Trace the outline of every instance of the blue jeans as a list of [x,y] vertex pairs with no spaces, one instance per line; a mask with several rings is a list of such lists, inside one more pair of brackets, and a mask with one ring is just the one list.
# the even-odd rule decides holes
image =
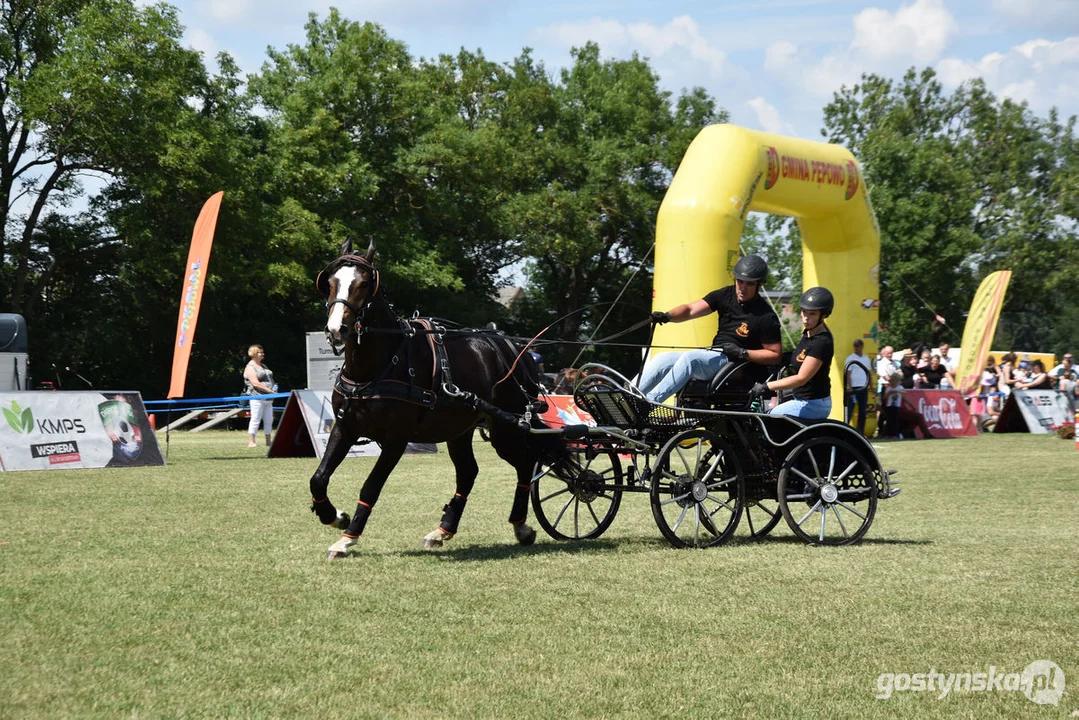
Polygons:
[[769,414],[782,415],[810,419],[820,419],[827,418],[831,412],[832,404],[831,397],[808,400],[793,399],[782,403],[773,408]]
[[658,355],[650,359],[643,372],[637,387],[653,402],[660,403],[679,391],[692,379],[710,380],[729,360],[721,351],[709,349],[695,349],[683,352],[669,352]]

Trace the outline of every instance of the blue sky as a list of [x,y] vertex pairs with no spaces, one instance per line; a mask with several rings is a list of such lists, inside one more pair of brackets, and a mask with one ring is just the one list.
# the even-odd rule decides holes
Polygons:
[[1064,115],[1079,114],[1079,0],[920,0],[861,2],[846,0],[671,0],[660,2],[594,0],[513,2],[488,0],[172,0],[186,29],[185,43],[203,52],[212,68],[217,51],[229,51],[246,72],[257,72],[266,58],[265,48],[303,42],[303,25],[310,11],[324,17],[332,5],[350,20],[379,22],[393,38],[406,42],[413,56],[431,57],[464,49],[481,49],[488,59],[507,62],[529,46],[552,73],[569,62],[569,49],[594,39],[605,57],[626,58],[635,51],[650,61],[665,88],[675,93],[686,87],[701,85],[731,114],[732,122],[752,128],[819,140],[822,108],[841,85],[854,83],[863,71],[899,78],[909,66],[934,66],[948,90],[970,77],[981,76],[996,94],[1027,101],[1034,112],[1043,117],[1053,105]]

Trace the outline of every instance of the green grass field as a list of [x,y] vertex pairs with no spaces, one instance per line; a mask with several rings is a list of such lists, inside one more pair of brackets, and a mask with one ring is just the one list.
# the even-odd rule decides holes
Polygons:
[[[316,460],[268,460],[238,432],[173,433],[168,468],[0,474],[0,718],[140,717],[541,718],[596,717],[1073,717],[1079,705],[1079,454],[1070,440],[1027,435],[879,444],[885,467],[900,468],[901,496],[882,502],[866,540],[856,547],[821,548],[804,545],[782,523],[769,538],[701,551],[674,551],[659,537],[645,495],[627,495],[612,529],[600,540],[566,545],[541,536],[533,547],[517,547],[507,522],[514,476],[487,445],[477,444],[481,473],[458,536],[443,551],[421,551],[421,537],[435,526],[454,488],[448,456],[407,456],[390,480],[354,555],[336,563],[323,558],[338,533],[320,525],[309,511],[308,482]],[[1059,705],[1035,705],[1021,692],[895,692],[889,700],[876,699],[881,673],[1019,673],[1034,660],[1051,660],[1062,668],[1069,682]],[[336,504],[350,513],[371,460],[347,460],[329,488]]]

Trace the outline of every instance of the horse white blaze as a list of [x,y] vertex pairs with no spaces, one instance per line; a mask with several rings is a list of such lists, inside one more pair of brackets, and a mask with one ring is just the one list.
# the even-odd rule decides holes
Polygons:
[[[337,293],[334,300],[348,301],[350,287],[355,275],[355,269],[350,267],[341,267],[333,274],[337,281]],[[344,304],[338,303],[333,305],[326,324],[326,330],[335,341],[339,340],[345,306]]]

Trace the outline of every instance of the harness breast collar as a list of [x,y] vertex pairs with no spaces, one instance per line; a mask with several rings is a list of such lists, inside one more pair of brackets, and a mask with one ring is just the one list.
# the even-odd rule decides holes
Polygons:
[[[334,385],[334,392],[341,394],[347,400],[365,400],[392,399],[412,403],[428,409],[435,407],[443,389],[456,390],[450,375],[450,365],[444,342],[446,329],[429,319],[416,317],[407,321],[397,318],[399,327],[395,329],[366,328],[357,323],[357,334],[380,332],[402,334],[402,339],[389,362],[376,378],[368,382],[357,382],[348,378],[341,371]],[[424,335],[433,359],[429,388],[416,386],[416,374],[411,350],[412,346],[411,340],[418,335]],[[409,381],[394,380],[387,377],[402,361],[402,355],[408,371]],[[452,396],[452,392],[445,393]]]

